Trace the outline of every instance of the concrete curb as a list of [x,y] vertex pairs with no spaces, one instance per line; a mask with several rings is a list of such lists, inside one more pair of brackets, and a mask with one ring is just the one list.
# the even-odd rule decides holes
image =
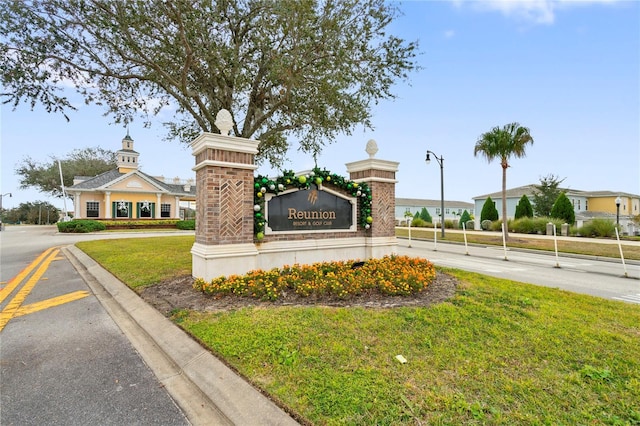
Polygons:
[[105,308],[127,336],[146,362],[182,409],[191,423],[197,425],[299,425],[296,421],[274,403],[229,368],[178,327],[143,300],[133,291],[75,246],[67,246],[62,249]]

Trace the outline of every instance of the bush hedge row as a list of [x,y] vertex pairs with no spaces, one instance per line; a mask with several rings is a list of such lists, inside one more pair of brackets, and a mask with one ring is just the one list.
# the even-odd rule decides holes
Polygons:
[[106,225],[100,221],[92,220],[85,220],[79,219],[66,222],[57,222],[58,231],[64,233],[83,233],[103,231],[106,230]]
[[108,230],[127,229],[172,229],[176,228],[182,230],[195,230],[195,220],[102,220],[79,219],[66,222],[57,222],[58,231],[64,233],[79,233],[96,232]]

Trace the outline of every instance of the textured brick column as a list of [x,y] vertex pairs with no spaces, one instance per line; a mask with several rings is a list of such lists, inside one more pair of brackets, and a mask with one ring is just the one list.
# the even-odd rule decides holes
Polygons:
[[192,152],[195,157],[196,187],[196,240],[191,251],[193,260],[192,275],[207,280],[220,276],[243,273],[250,269],[257,255],[257,250],[253,242],[253,173],[257,167],[254,163],[254,158],[258,151],[259,141],[243,139],[227,135],[230,126],[218,125],[218,120],[216,124],[223,134],[203,133],[192,142]]
[[369,159],[345,164],[350,175],[350,179],[357,182],[366,182],[371,189],[372,197],[371,213],[374,220],[368,236],[369,241],[367,243],[370,247],[369,255],[376,258],[389,254],[395,254],[397,247],[397,241],[395,235],[395,196],[396,174],[399,163],[374,158],[378,149],[375,141],[369,140],[366,150],[370,157]]

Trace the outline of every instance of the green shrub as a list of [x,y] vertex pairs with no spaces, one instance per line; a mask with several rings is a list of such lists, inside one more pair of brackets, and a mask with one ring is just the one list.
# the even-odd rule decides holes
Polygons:
[[557,234],[559,234],[563,220],[544,217],[528,218],[530,217],[523,217],[523,218],[515,220],[509,222],[509,226],[510,230],[517,233],[530,234],[546,234],[546,227],[549,222],[556,224]]
[[157,228],[175,228],[179,220],[175,219],[124,219],[126,220],[120,219],[116,220],[102,220],[101,222],[109,229],[134,229]]
[[452,220],[450,219],[446,219],[444,223],[445,223],[445,228],[448,229],[453,229],[457,228],[457,221]]
[[459,228],[463,229],[462,228],[462,224],[465,223],[466,226],[467,222],[471,220],[471,217],[467,210],[464,210],[464,211],[462,214],[458,223]]
[[492,231],[501,232],[502,230],[502,220],[495,220],[493,221],[492,221],[488,229]]
[[534,214],[533,213],[533,208],[527,196],[523,194],[516,207],[515,214],[515,219],[518,219],[526,217],[532,218]]
[[602,219],[597,218],[587,223],[582,227],[577,230],[577,234],[587,237],[611,237],[615,236],[615,229],[616,225],[612,220]]
[[538,220],[527,217],[517,219],[512,222],[512,228],[514,232],[518,233],[529,234],[533,234],[542,233],[538,226]]
[[495,206],[495,202],[489,196],[483,206],[481,213],[481,222],[488,220],[494,221],[498,219],[499,215],[497,210]]
[[79,219],[68,222],[61,222],[57,223],[59,232],[70,233],[81,233],[101,231],[108,229],[168,229],[175,228],[183,230],[195,230],[195,220],[160,219],[156,220],[150,220],[146,219],[142,220],[133,219],[129,220],[101,220]]
[[426,207],[423,207],[420,213],[420,215],[419,217],[423,220],[428,223],[430,223],[432,222],[432,218]]
[[418,217],[419,218],[414,218],[411,223],[411,226],[414,227],[427,227],[428,225],[428,223],[424,220]]
[[77,220],[73,220],[68,222],[57,222],[58,231],[62,233],[83,233],[103,231],[107,228],[101,221],[82,219]]
[[571,202],[563,191],[557,198],[551,210],[550,216],[553,218],[561,219],[565,222],[571,225],[575,223],[575,213]]
[[176,227],[181,230],[195,230],[195,220],[181,220],[176,223]]

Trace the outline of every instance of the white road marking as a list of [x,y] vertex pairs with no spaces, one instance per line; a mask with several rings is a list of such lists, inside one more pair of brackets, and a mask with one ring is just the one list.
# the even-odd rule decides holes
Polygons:
[[623,301],[640,304],[640,294],[635,294],[637,295],[628,295],[620,297],[612,297],[613,299]]

